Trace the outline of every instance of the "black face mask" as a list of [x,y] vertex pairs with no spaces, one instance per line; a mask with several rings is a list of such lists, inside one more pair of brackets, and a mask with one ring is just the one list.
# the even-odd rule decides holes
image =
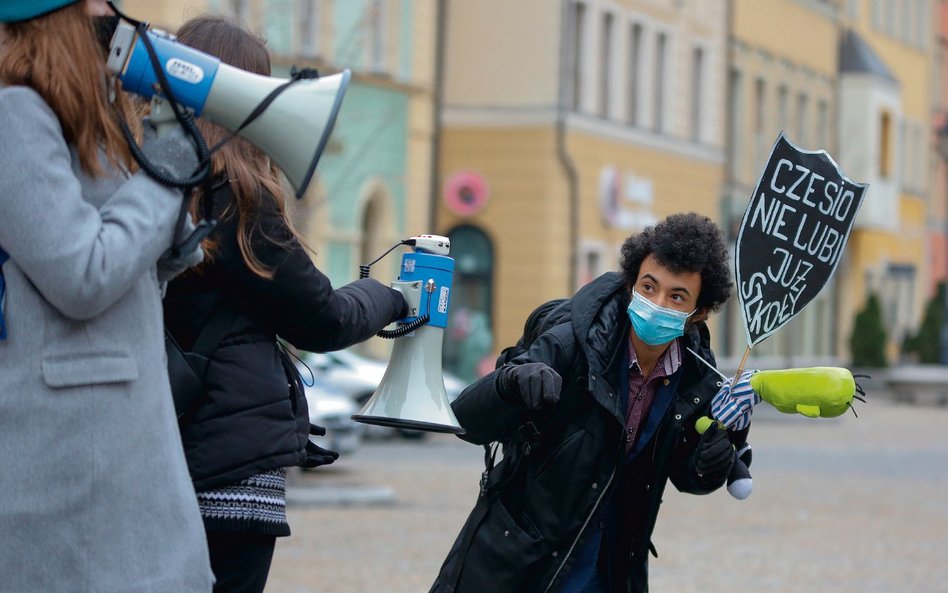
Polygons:
[[109,52],[112,38],[120,22],[120,17],[116,15],[110,16],[101,16],[91,17],[93,27],[99,44],[106,56]]

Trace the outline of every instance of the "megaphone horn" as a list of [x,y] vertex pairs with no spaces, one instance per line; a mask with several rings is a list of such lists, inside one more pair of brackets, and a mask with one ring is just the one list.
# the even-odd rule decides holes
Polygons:
[[[238,133],[265,153],[280,167],[293,187],[298,198],[302,197],[312,178],[317,163],[328,140],[351,77],[349,69],[331,76],[292,80],[258,75],[224,64],[217,58],[177,42],[173,35],[150,29],[147,33],[176,100],[199,116]],[[150,100],[160,89],[147,51],[134,28],[123,22],[117,27],[111,42],[107,69],[121,80],[123,89]],[[240,129],[245,120],[280,86],[285,86],[251,123]]]
[[443,329],[424,324],[410,335],[396,339],[390,360],[382,380],[374,394],[359,413],[351,417],[362,423],[406,429],[457,434],[463,432],[450,406],[443,380],[441,365]]
[[447,238],[425,235],[412,238],[414,252],[403,254],[399,280],[392,283],[392,287],[402,292],[415,313],[427,315],[429,319],[425,324],[420,315],[402,319],[392,333],[397,335],[390,360],[379,386],[362,410],[351,418],[361,423],[434,432],[460,434],[465,432],[456,419],[447,396],[442,373],[442,355],[443,333],[446,323],[455,260],[446,256],[449,246]]

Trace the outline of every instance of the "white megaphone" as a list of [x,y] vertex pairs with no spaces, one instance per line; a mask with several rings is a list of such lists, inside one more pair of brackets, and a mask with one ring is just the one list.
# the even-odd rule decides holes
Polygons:
[[[298,198],[302,196],[310,182],[319,158],[328,140],[350,79],[349,69],[339,74],[316,78],[295,80],[279,93],[257,118],[238,132],[241,136],[262,150],[278,165],[294,188]],[[179,43],[171,34],[152,29],[147,33],[175,99],[199,116],[235,132],[276,88],[287,84],[291,80],[258,75],[224,64],[217,58]],[[112,37],[107,69],[121,80],[123,89],[150,99],[160,94],[160,86],[149,55],[135,28],[121,22]]]
[[383,337],[395,337],[391,358],[377,390],[359,413],[351,417],[358,422],[383,426],[434,432],[460,434],[465,432],[456,419],[447,396],[442,373],[442,353],[443,333],[447,323],[448,308],[455,261],[447,255],[451,246],[447,238],[433,235],[420,235],[405,242],[413,247],[413,251],[403,254],[398,281],[392,282],[391,286],[404,294],[411,310],[410,316],[399,321],[396,329],[390,332],[382,332]]

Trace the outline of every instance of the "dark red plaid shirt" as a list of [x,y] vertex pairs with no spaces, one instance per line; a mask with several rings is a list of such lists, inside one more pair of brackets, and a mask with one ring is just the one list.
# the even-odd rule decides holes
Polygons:
[[644,376],[638,364],[630,333],[629,340],[629,387],[626,426],[626,453],[630,452],[634,446],[644,421],[647,417],[651,406],[660,383],[667,385],[670,377],[681,365],[681,351],[677,339],[672,341],[656,363],[648,377]]

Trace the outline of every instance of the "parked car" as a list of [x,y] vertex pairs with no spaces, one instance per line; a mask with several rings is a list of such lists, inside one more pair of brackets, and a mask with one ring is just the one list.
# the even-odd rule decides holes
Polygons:
[[[358,412],[358,408],[354,401],[347,395],[325,385],[315,383],[311,385],[304,384],[304,388],[311,422],[325,428],[327,432],[326,436],[311,436],[310,439],[321,446],[344,455],[354,453],[361,444],[365,431],[365,426],[351,419],[352,415]],[[313,383],[307,379],[305,383]]]
[[[347,395],[356,406],[355,414],[362,408],[378,388],[387,367],[389,361],[366,357],[349,349],[325,353],[300,352],[302,364],[298,363],[299,369],[304,379],[308,379],[310,371],[317,385],[323,385],[339,393]],[[448,400],[453,401],[467,385],[464,381],[448,372],[442,372]],[[388,437],[394,433],[395,429],[370,425],[361,425],[366,427],[366,437]],[[398,433],[407,438],[423,438],[426,433],[421,431],[398,429]]]

